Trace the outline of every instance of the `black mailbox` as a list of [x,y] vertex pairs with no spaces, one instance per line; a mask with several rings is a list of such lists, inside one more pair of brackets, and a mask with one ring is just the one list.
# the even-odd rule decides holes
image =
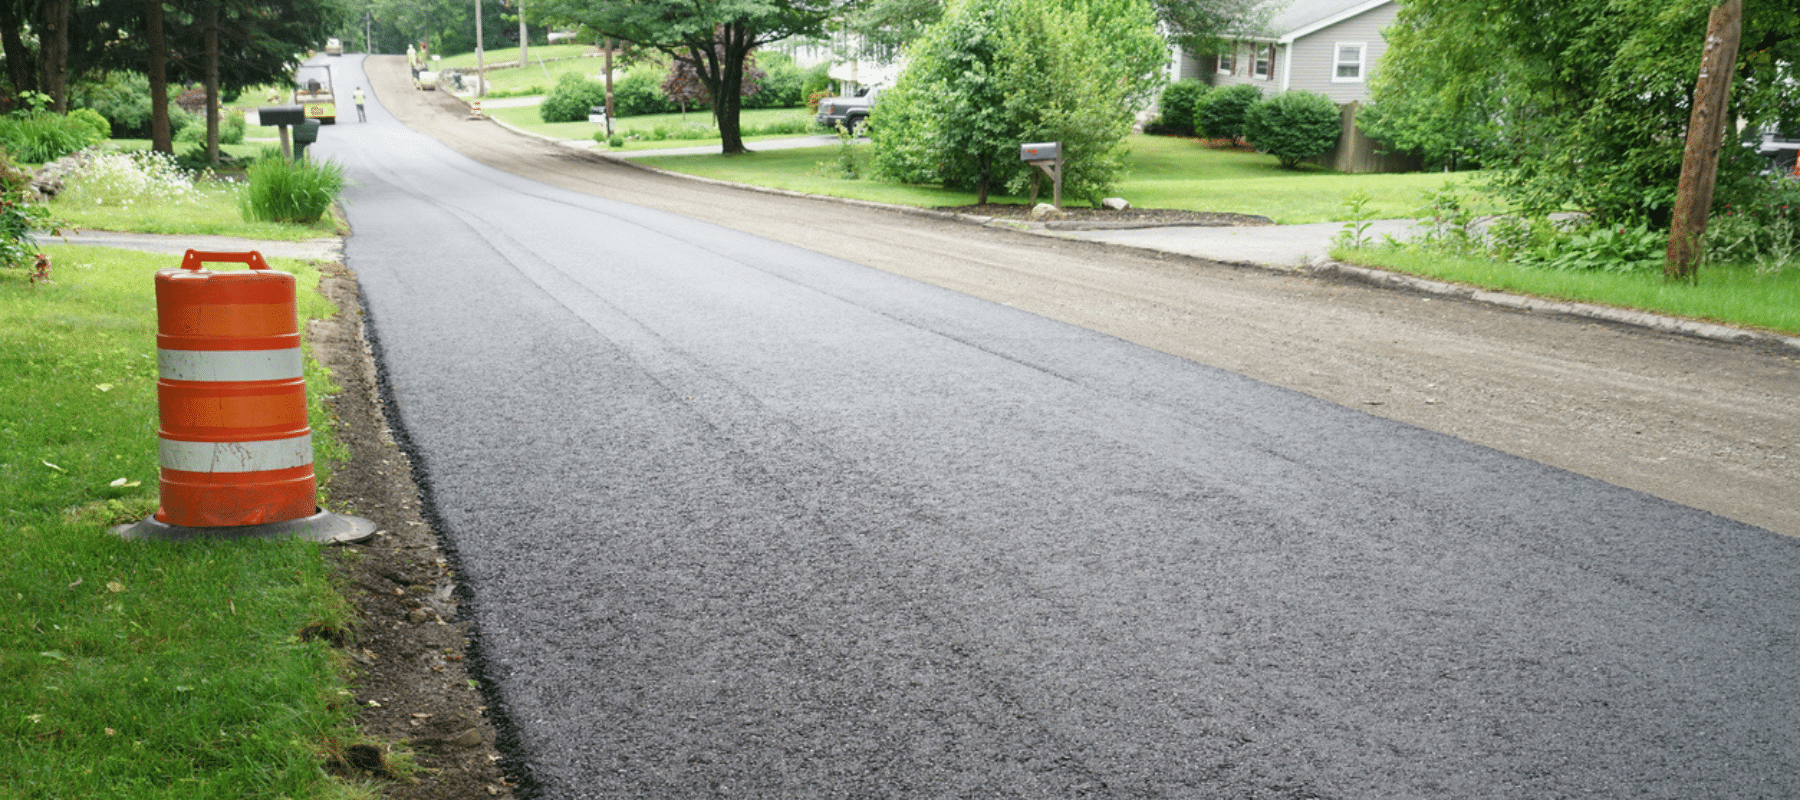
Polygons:
[[304,108],[299,105],[284,105],[258,107],[258,117],[259,123],[264,126],[295,126],[300,125],[305,121]]
[[316,142],[321,123],[315,119],[305,119],[294,127],[293,138],[295,144],[302,145]]

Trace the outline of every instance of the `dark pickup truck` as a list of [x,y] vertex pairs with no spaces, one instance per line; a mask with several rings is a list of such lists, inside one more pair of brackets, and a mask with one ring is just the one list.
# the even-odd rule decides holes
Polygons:
[[833,129],[840,125],[855,133],[866,124],[869,115],[882,90],[881,88],[866,88],[853,96],[824,98],[819,102],[816,119],[821,126]]

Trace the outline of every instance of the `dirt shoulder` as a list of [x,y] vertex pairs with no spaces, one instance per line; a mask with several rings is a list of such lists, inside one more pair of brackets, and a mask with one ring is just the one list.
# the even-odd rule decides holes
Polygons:
[[[350,447],[351,459],[333,469],[325,499],[331,510],[370,519],[378,525],[376,535],[365,543],[326,551],[336,566],[345,595],[357,608],[359,623],[342,650],[356,664],[353,684],[359,729],[370,738],[395,745],[400,758],[366,749],[333,766],[354,777],[382,780],[384,797],[403,800],[513,796],[501,770],[495,732],[468,669],[470,623],[458,619],[454,573],[439,548],[438,537],[422,510],[421,495],[408,461],[386,425],[373,358],[364,339],[361,305],[354,279],[341,264],[325,263],[320,290],[340,311],[333,319],[313,322],[308,331],[315,357],[330,370],[341,391],[327,400],[337,437]],[[407,759],[417,768],[398,775],[393,764]]]

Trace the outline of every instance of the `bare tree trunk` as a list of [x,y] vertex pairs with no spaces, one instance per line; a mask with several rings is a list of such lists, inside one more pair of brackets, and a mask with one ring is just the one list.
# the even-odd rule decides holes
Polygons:
[[0,51],[6,62],[8,76],[15,92],[20,92],[37,89],[37,73],[32,68],[32,54],[26,49],[21,32],[26,26],[20,11],[12,2],[0,2]]
[[1736,68],[1736,58],[1740,42],[1744,0],[1726,0],[1711,13],[1688,132],[1667,254],[1665,277],[1671,281],[1694,281],[1716,183],[1719,154],[1727,125],[1728,100]]
[[67,111],[67,75],[69,43],[68,30],[71,22],[72,0],[46,0],[42,6],[38,34],[40,49],[41,78],[40,83],[41,90],[52,98],[53,109],[60,113]]
[[207,4],[204,34],[205,64],[206,142],[207,162],[215,166],[219,165],[220,102],[219,35],[219,3],[214,0]]
[[168,111],[167,74],[167,50],[164,26],[164,11],[163,0],[146,0],[146,20],[148,59],[147,72],[151,95],[151,118],[152,150],[173,156],[172,136]]

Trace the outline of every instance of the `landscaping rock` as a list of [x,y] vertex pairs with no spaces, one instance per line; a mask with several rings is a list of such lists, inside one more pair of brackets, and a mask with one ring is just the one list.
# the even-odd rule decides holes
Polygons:
[[1115,197],[1111,197],[1102,199],[1102,206],[1107,209],[1115,211],[1122,211],[1130,208],[1131,204],[1126,199]]

